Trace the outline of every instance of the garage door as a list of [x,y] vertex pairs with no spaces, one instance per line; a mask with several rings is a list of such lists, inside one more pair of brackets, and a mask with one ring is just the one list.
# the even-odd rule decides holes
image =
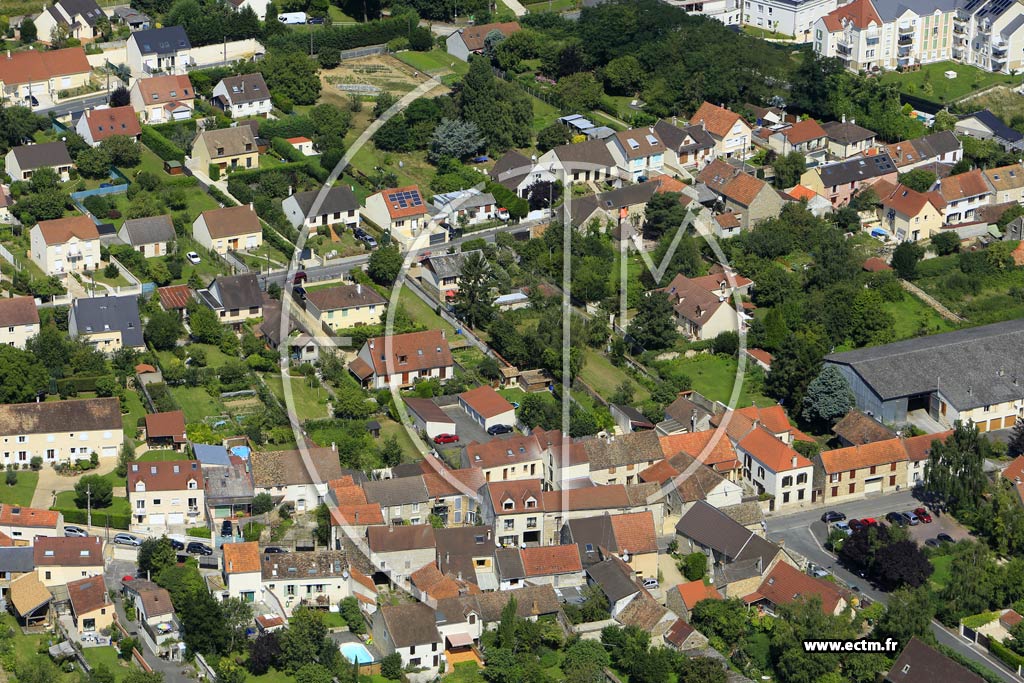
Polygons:
[[184,513],[170,513],[168,516],[168,523],[171,525],[183,525],[185,522],[184,517]]
[[117,446],[104,446],[102,450],[103,457],[117,457]]
[[865,493],[869,493],[880,492],[882,489],[882,477],[870,479],[865,480],[864,491]]
[[149,517],[149,525],[165,525],[165,514],[151,514]]
[[986,421],[981,421],[977,423],[979,433],[980,432],[987,432],[989,428],[989,423]]

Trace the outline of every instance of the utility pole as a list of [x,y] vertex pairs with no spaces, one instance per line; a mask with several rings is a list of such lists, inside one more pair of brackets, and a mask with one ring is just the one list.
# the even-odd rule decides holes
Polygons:
[[88,526],[92,527],[91,510],[91,484],[87,484],[87,520]]

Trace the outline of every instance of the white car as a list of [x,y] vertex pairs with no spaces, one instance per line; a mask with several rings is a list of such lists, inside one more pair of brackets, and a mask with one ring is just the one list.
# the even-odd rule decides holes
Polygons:
[[191,251],[186,254],[186,259],[191,263],[195,265],[201,263],[201,258],[195,251]]

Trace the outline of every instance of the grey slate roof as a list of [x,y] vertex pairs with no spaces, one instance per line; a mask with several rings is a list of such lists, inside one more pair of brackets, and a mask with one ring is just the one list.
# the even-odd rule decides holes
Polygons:
[[983,679],[940,652],[914,637],[908,642],[900,656],[889,671],[884,680],[894,683],[931,683],[935,681],[945,681],[961,683],[982,683]]
[[992,131],[993,135],[1009,142],[1016,142],[1024,139],[1024,135],[1008,126],[990,111],[985,109],[961,117],[960,119],[975,118],[982,123]]
[[381,615],[395,647],[400,648],[441,642],[441,637],[436,627],[434,609],[422,603],[405,603],[396,605],[385,605],[380,607]]
[[508,189],[515,190],[522,181],[530,172],[533,166],[532,160],[515,151],[510,151],[497,160],[490,173],[491,178]]
[[849,121],[830,121],[821,124],[829,139],[844,144],[849,144],[871,139],[876,136],[876,133],[870,130]]
[[34,570],[35,565],[34,560],[34,551],[32,547],[0,547],[0,574],[9,573],[13,574],[30,572]]
[[440,278],[456,277],[460,276],[463,265],[468,256],[475,253],[482,254],[482,250],[477,249],[465,252],[461,252],[454,254],[443,254],[427,258],[424,265],[428,267]]
[[[655,131],[662,140],[667,148],[671,149],[684,154],[703,149],[710,149],[714,147],[714,138],[701,126],[693,125],[676,126],[665,120],[659,120],[654,127]],[[688,135],[695,142],[688,144],[683,144]]]
[[175,233],[172,220],[169,214],[151,217],[126,220],[122,227],[127,233],[129,245],[136,246],[164,242],[169,242],[175,240]]
[[94,26],[99,19],[105,15],[95,0],[60,0],[59,4],[72,18],[76,15],[81,15],[89,26]]
[[498,573],[502,579],[521,579],[525,578],[525,570],[522,562],[520,553],[517,548],[503,548],[495,550],[494,555]]
[[596,438],[581,442],[590,464],[591,471],[601,470],[613,467],[623,466],[661,459],[664,455],[660,445],[658,435],[653,431],[644,431],[618,436],[608,440]]
[[191,44],[183,27],[179,26],[149,29],[133,33],[131,37],[137,44],[142,55],[171,53],[191,48]]
[[377,503],[383,506],[393,506],[427,502],[430,497],[422,477],[418,477],[406,477],[398,479],[390,479],[370,481],[363,484],[363,489],[369,503]]
[[12,149],[19,166],[23,170],[32,170],[40,168],[71,165],[72,161],[64,141],[53,142],[20,146]]
[[964,4],[962,0],[899,0],[895,2],[872,2],[883,22],[892,22],[909,10],[920,16],[930,15],[934,12],[939,11],[944,13],[953,11]]
[[250,273],[239,275],[218,277],[211,286],[211,291],[215,292],[218,300],[222,307],[226,309],[240,309],[262,305],[262,296],[255,273]]
[[[960,149],[962,144],[952,131],[941,131],[911,140],[913,146],[923,158],[937,157]],[[1000,121],[1000,124],[1020,139],[1021,135],[1008,127]]]
[[[317,216],[329,215],[335,213],[352,211],[360,208],[359,201],[348,186],[335,184],[329,189],[318,211]],[[313,206],[319,190],[295,193],[293,197],[303,214],[308,216]]]
[[112,296],[89,298],[79,298],[74,300],[71,313],[75,320],[79,334],[93,334],[116,330],[121,332],[123,345],[135,347],[144,345],[142,325],[140,320],[137,297],[132,295],[118,297]]
[[611,167],[616,165],[605,141],[594,139],[574,144],[565,144],[554,148],[553,150],[558,159],[565,165],[570,168],[582,165],[590,165],[600,167]]
[[752,561],[760,558],[763,567],[767,567],[770,562],[780,550],[779,546],[755,534],[736,522],[720,510],[703,501],[697,501],[680,519],[675,527],[677,533],[717,552],[732,562]]
[[261,73],[255,72],[224,78],[220,81],[225,85],[231,105],[262,101],[270,98],[270,92]]
[[628,566],[617,558],[611,557],[587,568],[586,572],[589,578],[600,586],[612,604],[623,598],[640,591],[640,587],[630,578]]
[[851,367],[882,400],[932,392],[938,389],[946,400],[958,409],[962,410],[1024,398],[1024,357],[1018,352],[1024,343],[1024,318],[883,345],[828,355],[825,361]]
[[226,449],[223,445],[193,444],[193,451],[196,459],[204,466],[230,466],[231,463]]
[[864,158],[857,158],[820,167],[819,171],[822,182],[825,187],[838,186],[853,182],[866,180],[895,172],[897,169],[890,156],[886,153],[881,153],[877,155]]

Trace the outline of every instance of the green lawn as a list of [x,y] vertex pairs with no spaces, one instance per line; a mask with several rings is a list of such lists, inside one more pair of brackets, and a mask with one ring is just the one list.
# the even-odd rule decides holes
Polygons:
[[357,20],[346,14],[337,6],[331,5],[329,8],[329,19],[333,22],[356,22]]
[[[425,152],[419,151],[398,155],[377,149],[373,142],[369,140],[351,159],[352,166],[368,175],[373,175],[377,166],[381,167],[397,175],[399,186],[410,185],[419,185],[424,192],[429,194],[429,184],[435,173],[435,168],[425,161]],[[401,160],[402,166],[398,166]]]
[[[326,404],[328,397],[327,391],[319,386],[309,386],[309,380],[303,377],[291,377],[289,381],[297,417],[302,422],[314,419],[321,419],[329,417]],[[263,379],[271,390],[284,405],[286,405],[283,384],[283,379],[279,373],[267,373],[263,375]]]
[[543,12],[555,12],[559,13],[571,10],[577,9],[578,3],[574,0],[544,0],[540,2],[525,4],[524,5],[529,13],[533,14]]
[[394,54],[396,58],[414,68],[431,75],[442,75],[450,73],[455,73],[461,76],[468,72],[468,63],[454,57],[441,48],[436,48],[429,52],[404,51]]
[[[93,522],[98,525],[103,524],[103,515],[107,513],[114,515],[130,516],[130,506],[127,498],[121,498],[116,496],[112,498],[111,505],[105,508],[93,508]],[[77,510],[74,491],[64,491],[57,494],[55,505],[50,509],[59,510]],[[120,486],[124,486],[124,480],[121,480]]]
[[144,145],[139,144],[142,152],[140,166],[131,170],[136,171],[147,171],[155,174],[159,176],[164,173],[164,163],[162,159]]
[[[880,77],[882,83],[896,83],[901,91],[914,96],[940,103],[945,103],[994,85],[1019,83],[1019,77],[996,73],[985,72],[975,67],[948,61],[924,65],[919,70],[901,73],[891,71],[883,73]],[[957,79],[947,79],[943,73],[949,70],[957,72]]]
[[936,555],[929,559],[934,568],[934,572],[930,578],[931,582],[938,589],[943,589],[951,577],[951,571],[952,555]]
[[399,305],[403,307],[413,321],[423,325],[429,329],[443,329],[450,338],[455,332],[453,327],[439,316],[427,303],[408,288],[403,288],[399,296]]
[[[192,343],[186,348],[193,349],[200,348],[206,353],[206,362],[208,367],[220,367],[226,363],[231,357],[221,351],[217,346],[201,343]],[[158,351],[157,354],[162,365],[170,363],[178,359],[169,351]]]
[[441,679],[453,683],[476,683],[484,681],[480,668],[473,662],[464,662],[455,665],[452,672]]
[[27,470],[19,470],[17,473],[17,484],[9,487],[6,483],[0,484],[0,503],[24,506],[30,506],[37,484],[39,476],[38,472]]
[[422,455],[416,447],[411,437],[406,429],[400,422],[396,422],[388,418],[377,418],[381,425],[381,440],[387,439],[391,436],[396,436],[408,461],[415,461],[421,459]]
[[793,36],[788,34],[778,33],[770,30],[748,25],[744,25],[743,30],[745,33],[764,39],[793,40]]
[[116,681],[123,679],[133,667],[129,667],[126,663],[118,659],[118,652],[112,647],[94,647],[92,648],[84,648],[83,651],[85,658],[93,668],[104,665],[112,672]]
[[172,395],[185,414],[186,422],[200,422],[206,417],[224,414],[224,406],[218,398],[211,397],[203,387],[190,387],[178,386],[170,389]]
[[[673,370],[690,377],[693,389],[713,401],[719,401],[728,404],[732,393],[736,375],[737,361],[733,358],[709,354],[701,354],[693,358],[670,361]],[[756,392],[752,392],[745,381],[735,407],[740,408],[755,404],[762,406],[771,406],[774,401]],[[752,363],[748,362],[746,366],[749,374]]]
[[943,317],[914,295],[905,292],[903,299],[898,302],[885,302],[884,309],[895,317],[895,332],[896,340],[900,340],[920,336],[923,330],[927,330],[927,335],[954,330],[955,325]]
[[122,415],[123,428],[126,438],[135,439],[138,431],[138,420],[146,415],[146,410],[138,393],[134,391],[126,391],[123,403],[128,408],[128,412]]
[[136,460],[139,462],[161,462],[188,459],[187,455],[181,452],[170,450],[151,450],[138,457]]
[[532,128],[535,133],[553,124],[561,116],[561,112],[555,107],[535,97],[531,97],[533,104],[533,121]]
[[613,365],[604,354],[597,350],[588,348],[584,355],[585,362],[579,377],[602,397],[608,400],[623,381],[630,380],[635,387],[634,400],[638,402],[646,400],[650,397],[649,392],[635,381],[631,380],[624,370]]

